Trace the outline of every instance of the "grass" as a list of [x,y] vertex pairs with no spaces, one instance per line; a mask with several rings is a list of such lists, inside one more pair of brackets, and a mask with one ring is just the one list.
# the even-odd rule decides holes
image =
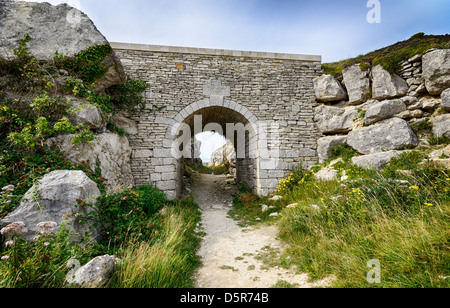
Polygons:
[[[400,158],[393,162],[394,167],[382,172],[370,172],[367,177],[362,177],[347,184],[315,181],[297,188],[287,194],[293,200],[299,202],[299,207],[285,210],[280,221],[281,238],[291,245],[286,252],[291,258],[284,258],[300,270],[309,273],[313,279],[321,279],[333,274],[338,277],[335,287],[431,288],[450,287],[450,281],[441,278],[450,276],[450,175],[450,171],[437,165],[429,164],[419,165],[418,155],[413,153]],[[382,282],[378,285],[372,285],[367,282],[368,262],[374,259],[379,260],[382,268]],[[394,174],[394,168],[408,168],[415,167],[411,176],[405,176],[400,173]],[[319,204],[320,210],[313,209],[310,204]]]
[[[364,170],[353,165],[349,162],[344,162],[339,165],[351,177],[348,182],[328,181],[319,181],[296,170],[289,178],[296,178],[295,174],[301,174],[305,180],[293,185],[281,186],[285,190],[278,192],[284,197],[278,206],[282,208],[278,222],[280,232],[279,236],[289,246],[279,258],[282,267],[287,268],[296,267],[300,273],[308,273],[313,280],[320,280],[334,275],[337,279],[331,287],[358,288],[450,288],[450,267],[450,170],[425,160],[425,155],[418,151],[412,151],[392,160],[391,164],[383,171]],[[372,260],[381,261],[381,284],[370,284],[367,278],[371,268],[367,263]],[[241,205],[234,209],[243,216],[252,214]],[[287,206],[296,202],[299,206],[287,208]],[[348,151],[336,151],[345,156]],[[287,287],[282,282],[277,287]],[[246,208],[252,208],[251,201]],[[247,201],[252,199],[246,195]]]
[[355,64],[362,63],[361,67],[364,71],[372,66],[382,65],[386,69],[392,73],[401,69],[400,63],[418,54],[423,54],[431,48],[435,48],[446,49],[450,48],[450,35],[426,35],[423,33],[418,33],[409,39],[375,51],[357,57],[336,62],[323,64],[324,73],[336,76],[341,75],[344,69]]
[[155,236],[155,239],[151,242],[133,242],[126,244],[120,257],[122,261],[116,272],[110,285],[111,288],[190,288],[194,286],[193,275],[200,263],[199,259],[196,253],[200,243],[200,239],[195,232],[196,227],[200,220],[201,214],[198,208],[193,202],[187,206],[183,206],[167,207],[165,213],[159,217],[162,228]]

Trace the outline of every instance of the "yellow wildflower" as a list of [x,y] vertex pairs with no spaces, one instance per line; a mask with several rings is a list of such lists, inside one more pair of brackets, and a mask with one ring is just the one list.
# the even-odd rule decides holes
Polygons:
[[410,186],[409,189],[412,190],[419,190],[419,187],[417,186]]

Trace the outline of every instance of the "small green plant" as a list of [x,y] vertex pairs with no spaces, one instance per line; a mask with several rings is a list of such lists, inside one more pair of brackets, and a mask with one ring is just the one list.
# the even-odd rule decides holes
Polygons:
[[142,94],[148,87],[148,84],[143,81],[131,78],[132,77],[127,76],[127,80],[125,84],[121,85],[117,85],[110,88],[108,92],[111,97],[112,103],[120,109],[126,108],[129,110],[134,110],[138,109],[141,110],[145,109],[145,103]]
[[0,255],[0,287],[7,288],[34,288],[61,287],[65,285],[65,280],[68,270],[66,265],[70,259],[75,258],[81,261],[90,257],[89,253],[79,247],[83,245],[87,246],[89,243],[82,240],[75,240],[72,236],[67,223],[63,223],[57,233],[52,233],[52,230],[58,226],[55,222],[43,222],[38,224],[37,227],[40,231],[40,235],[36,236],[33,241],[28,242],[22,236],[28,232],[23,222],[17,222],[7,226],[1,230],[1,234],[6,237],[6,241]]

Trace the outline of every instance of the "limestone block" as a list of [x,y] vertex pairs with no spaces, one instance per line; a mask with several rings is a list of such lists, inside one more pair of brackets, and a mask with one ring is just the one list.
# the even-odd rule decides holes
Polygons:
[[442,50],[436,50],[426,53],[423,57],[422,66],[423,64],[423,77],[425,80],[425,85],[428,92],[432,95],[439,95],[446,89],[450,87],[450,50],[444,49]]
[[404,80],[399,76],[395,74],[392,74],[385,70],[381,65],[376,65],[372,70],[372,74],[373,86],[372,84],[373,98],[379,100],[380,100],[398,97],[406,95],[408,91],[409,87],[405,80]]
[[362,71],[360,64],[356,64],[347,68],[343,70],[343,77],[344,83],[348,93],[350,105],[358,104],[367,100],[370,89],[369,71]]
[[408,123],[400,118],[392,118],[377,123],[371,126],[356,130],[349,133],[347,141],[348,144],[360,153],[368,155],[390,150],[397,150],[406,147],[416,147],[419,142],[417,137]]
[[314,87],[315,91],[316,99],[322,102],[326,102],[341,101],[347,99],[347,94],[345,90],[337,79],[330,75],[322,75],[322,76],[314,79]]

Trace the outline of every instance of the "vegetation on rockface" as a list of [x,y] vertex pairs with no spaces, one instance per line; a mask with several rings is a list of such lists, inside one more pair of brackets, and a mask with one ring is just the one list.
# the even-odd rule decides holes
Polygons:
[[361,55],[357,57],[332,63],[327,63],[323,64],[324,73],[332,75],[336,77],[342,74],[342,72],[345,68],[355,64],[361,63],[361,68],[365,70],[370,67],[374,67],[378,65],[382,65],[387,70],[392,73],[396,72],[397,70],[401,69],[401,62],[409,59],[418,54],[423,54],[430,49],[434,48],[445,49],[450,48],[450,35],[426,35],[423,33],[417,33],[409,39],[369,53],[365,55]]
[[[49,225],[42,229],[42,234],[32,242],[27,242],[21,238],[26,229],[19,225],[2,229],[0,240],[0,287],[29,288],[48,287],[68,287],[65,278],[74,265],[84,265],[97,255],[114,254],[123,260],[118,276],[113,279],[112,287],[130,287],[128,273],[133,269],[137,276],[142,270],[142,264],[131,260],[139,248],[147,248],[145,254],[140,254],[140,262],[159,268],[157,261],[171,266],[170,272],[144,271],[148,274],[154,273],[153,281],[147,280],[146,287],[169,287],[192,286],[193,272],[199,262],[195,254],[200,240],[196,235],[195,228],[200,218],[198,206],[190,199],[173,202],[167,200],[165,195],[152,186],[145,186],[113,194],[105,194],[104,182],[99,169],[91,170],[85,164],[75,164],[67,160],[62,152],[48,148],[45,141],[49,138],[68,133],[76,135],[72,143],[82,145],[93,141],[96,133],[88,127],[72,125],[69,114],[75,111],[67,95],[101,108],[106,123],[112,117],[117,109],[124,108],[131,110],[145,107],[141,93],[148,87],[144,82],[128,78],[126,83],[106,89],[105,93],[96,92],[96,83],[107,71],[103,61],[112,51],[110,46],[95,46],[71,58],[56,54],[54,61],[44,62],[38,61],[30,55],[27,45],[31,38],[26,34],[15,53],[16,57],[13,61],[0,60],[0,187],[3,187],[0,198],[0,219],[13,211],[19,204],[25,193],[44,175],[55,170],[82,170],[97,183],[102,193],[95,206],[80,199],[75,206],[94,208],[89,216],[78,216],[78,223],[94,221],[96,227],[103,227],[104,232],[102,240],[95,244],[85,239],[76,238],[69,232],[68,225],[62,226],[60,231],[55,234],[50,232],[53,226]],[[123,132],[109,124],[118,134]]]
[[[276,202],[254,196],[248,191],[244,191],[238,196],[233,212],[237,212],[241,221],[259,223],[251,217],[261,216],[261,203],[272,205],[279,214],[279,218],[269,218],[279,225],[281,237],[289,246],[278,260],[280,266],[290,268],[295,265],[300,273],[308,273],[312,279],[321,279],[331,276],[337,277],[332,287],[450,288],[450,228],[450,171],[443,166],[427,160],[428,154],[434,149],[439,149],[448,144],[442,146],[420,148],[393,159],[383,171],[366,170],[351,164],[351,157],[357,155],[342,146],[334,150],[335,156],[331,159],[346,158],[332,166],[349,177],[348,181],[320,181],[314,175],[323,166],[317,166],[308,171],[298,167],[284,180],[280,182],[278,192],[283,198]],[[373,267],[368,267],[369,261],[378,260],[381,266],[381,284],[370,284],[367,278]]]

